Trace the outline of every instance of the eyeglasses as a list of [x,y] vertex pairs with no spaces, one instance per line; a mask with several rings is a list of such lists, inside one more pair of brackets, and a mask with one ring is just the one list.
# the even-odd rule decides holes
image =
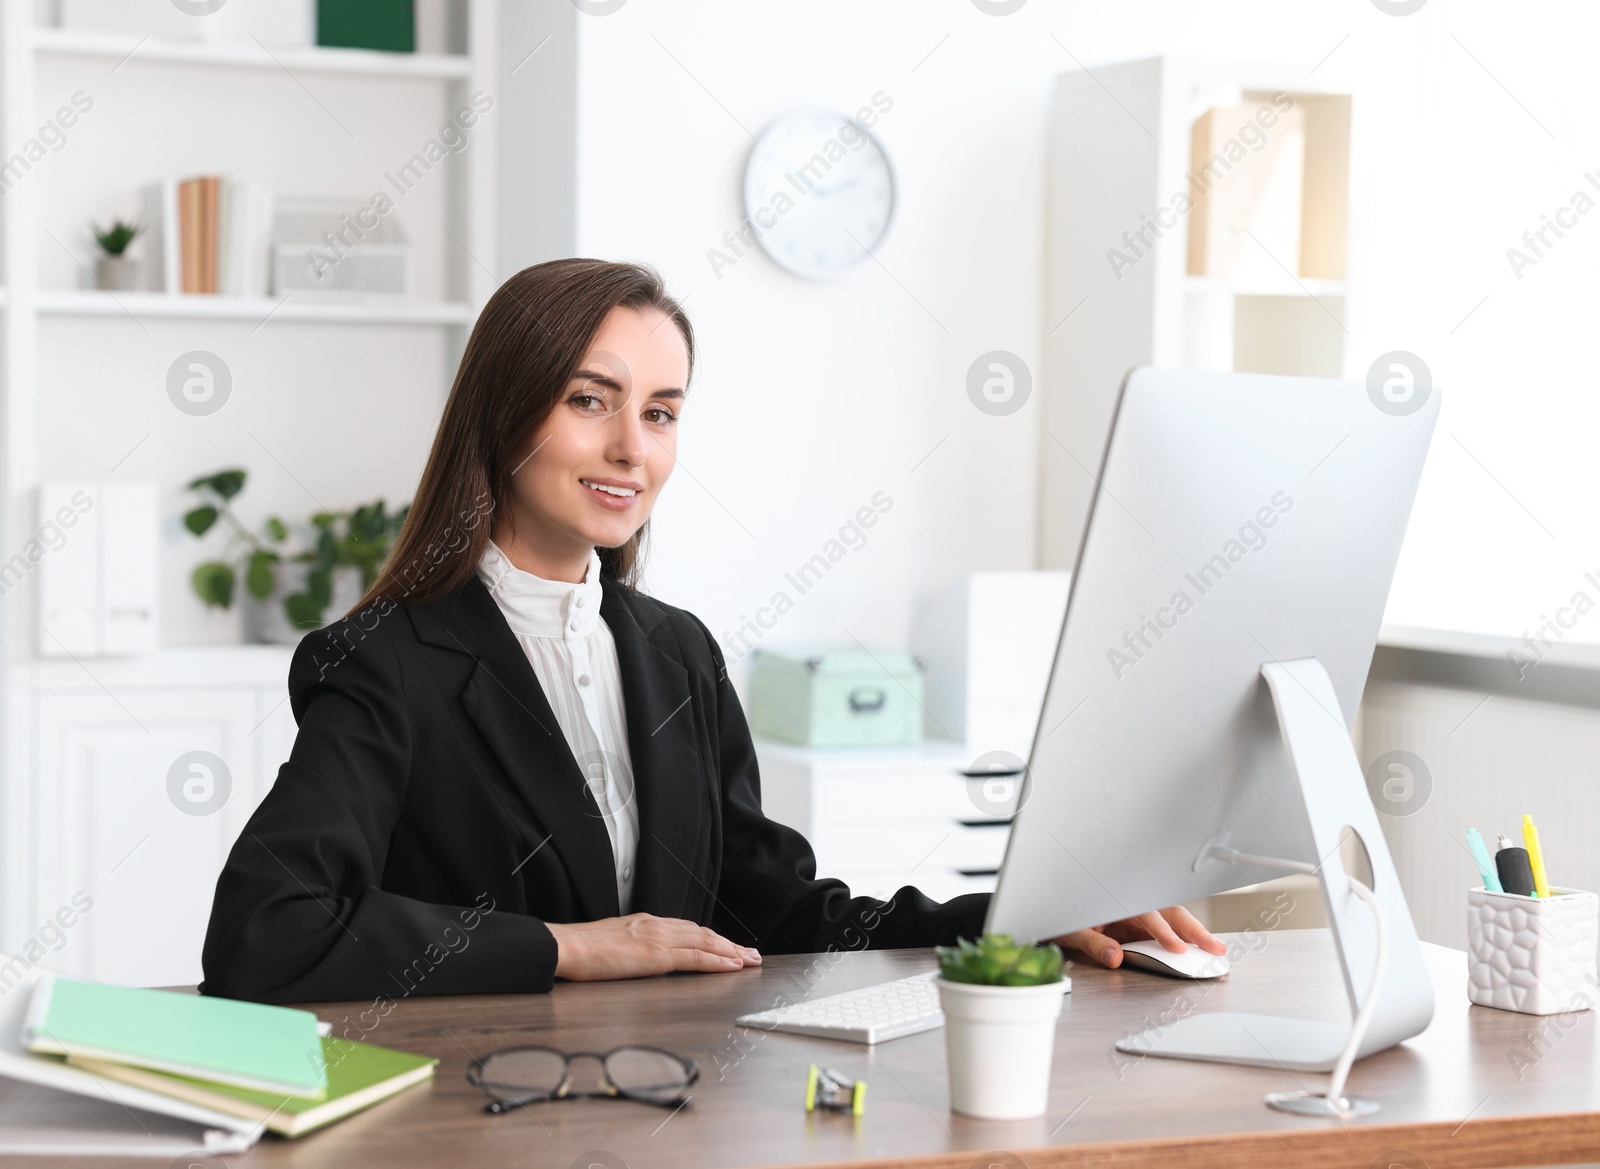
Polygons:
[[[528,1104],[556,1099],[608,1097],[629,1099],[671,1108],[690,1104],[683,1091],[698,1080],[699,1068],[695,1061],[655,1047],[625,1044],[603,1052],[564,1052],[551,1047],[532,1045],[505,1049],[471,1061],[466,1078],[491,1098],[484,1111],[499,1114]],[[572,1091],[572,1062],[585,1058],[599,1060],[601,1074],[595,1083],[598,1090]]]

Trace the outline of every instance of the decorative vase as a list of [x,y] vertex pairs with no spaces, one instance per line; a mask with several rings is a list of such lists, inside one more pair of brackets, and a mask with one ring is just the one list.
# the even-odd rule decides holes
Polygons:
[[101,288],[112,291],[127,291],[136,290],[139,286],[139,277],[140,267],[138,258],[124,256],[102,256],[97,259],[96,272],[96,280]]
[[940,977],[935,979],[944,1015],[951,1110],[982,1119],[1025,1119],[1043,1115],[1047,1106],[1055,1031],[1068,985],[1065,981],[1026,986],[1003,986],[952,982]]
[[[249,642],[295,646],[309,630],[299,629],[291,624],[284,608],[284,597],[305,591],[310,562],[281,560],[274,565],[275,587],[267,599],[261,601],[248,591],[244,592],[246,637]],[[340,566],[333,569],[331,601],[324,611],[324,624],[337,620],[359,601],[362,593],[361,571],[353,566]]]

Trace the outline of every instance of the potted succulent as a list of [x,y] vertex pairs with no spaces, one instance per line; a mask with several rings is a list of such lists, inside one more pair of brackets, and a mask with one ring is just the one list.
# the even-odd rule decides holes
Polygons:
[[210,606],[230,608],[241,566],[249,601],[246,613],[248,636],[255,641],[293,645],[308,631],[325,625],[330,608],[336,616],[351,608],[374,580],[403,523],[409,504],[391,513],[381,499],[347,512],[322,511],[309,518],[311,548],[297,552],[289,552],[290,527],[276,515],[268,517],[259,536],[240,523],[230,503],[242,490],[248,473],[237,468],[197,478],[188,485],[203,501],[184,515],[184,524],[195,537],[203,537],[221,521],[232,535],[226,557],[197,565],[190,578],[196,594]]
[[945,1018],[951,1109],[957,1112],[986,1119],[1020,1119],[1041,1116],[1046,1110],[1056,1025],[1064,999],[1063,954],[1053,942],[1040,946],[1017,944],[1009,934],[984,934],[976,943],[962,938],[955,947],[936,947],[940,973],[936,981]]
[[113,291],[133,290],[139,288],[139,264],[137,259],[125,255],[125,251],[142,230],[141,226],[116,219],[109,229],[103,230],[91,224],[94,237],[105,254],[97,259],[96,279],[100,288]]

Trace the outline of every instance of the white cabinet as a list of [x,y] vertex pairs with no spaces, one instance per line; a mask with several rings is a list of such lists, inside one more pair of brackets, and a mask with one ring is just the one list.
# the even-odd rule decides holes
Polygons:
[[1020,776],[967,777],[962,771],[969,758],[966,744],[931,739],[911,748],[810,748],[764,739],[756,739],[765,814],[804,833],[817,855],[817,876],[840,878],[854,893],[886,897],[909,883],[939,902],[967,892],[992,891],[1007,842]]
[[26,748],[11,755],[23,783],[13,788],[7,836],[7,952],[19,954],[33,941],[44,965],[93,978],[136,985],[195,983],[216,879],[229,850],[290,752],[296,727],[287,700],[288,648],[253,646],[219,649],[171,649],[141,660],[36,663],[14,670],[11,710],[26,733]]

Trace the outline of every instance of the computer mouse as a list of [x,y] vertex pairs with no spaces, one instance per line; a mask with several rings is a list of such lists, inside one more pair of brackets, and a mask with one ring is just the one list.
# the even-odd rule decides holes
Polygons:
[[1122,966],[1139,969],[1172,977],[1191,979],[1209,979],[1227,975],[1231,965],[1224,956],[1212,954],[1191,943],[1183,953],[1169,951],[1157,940],[1139,940],[1120,943],[1123,951]]

